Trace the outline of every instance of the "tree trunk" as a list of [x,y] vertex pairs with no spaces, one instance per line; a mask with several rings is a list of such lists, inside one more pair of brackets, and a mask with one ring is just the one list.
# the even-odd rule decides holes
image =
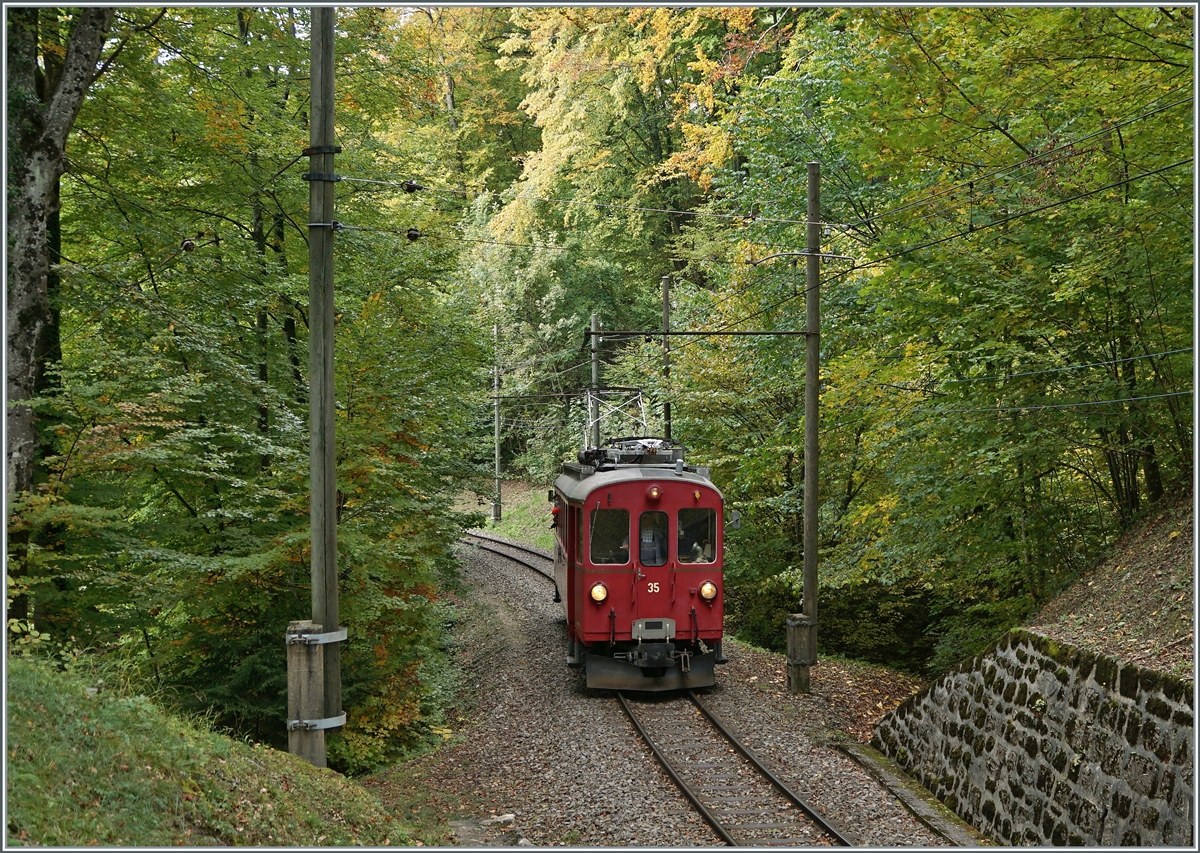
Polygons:
[[37,91],[38,38],[36,9],[8,9],[8,129],[9,146],[7,310],[8,396],[6,459],[9,497],[32,489],[39,448],[33,409],[26,401],[34,396],[45,375],[46,355],[53,345],[46,339],[54,326],[48,290],[50,258],[48,223],[57,209],[57,183],[65,168],[65,143],[97,70],[97,63],[115,10],[91,7],[77,13],[57,84],[39,99]]

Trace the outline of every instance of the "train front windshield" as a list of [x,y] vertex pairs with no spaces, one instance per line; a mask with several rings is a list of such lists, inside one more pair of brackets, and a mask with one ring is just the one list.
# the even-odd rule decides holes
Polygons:
[[679,527],[678,552],[680,560],[685,562],[708,563],[716,562],[716,511],[710,508],[686,508],[679,511],[678,523]]
[[[603,565],[629,564],[631,549],[630,512],[626,509],[596,508],[589,513],[588,556],[592,564]],[[713,508],[681,508],[675,519],[676,548],[675,554],[681,563],[714,563],[717,559],[717,513]],[[640,514],[632,540],[634,544],[633,552],[641,565],[660,566],[666,563],[669,555],[667,545],[670,540],[669,515],[661,511],[648,511]]]
[[592,511],[590,518],[590,533],[589,556],[592,564],[626,564],[629,560],[629,511],[624,509],[603,509],[597,508]]

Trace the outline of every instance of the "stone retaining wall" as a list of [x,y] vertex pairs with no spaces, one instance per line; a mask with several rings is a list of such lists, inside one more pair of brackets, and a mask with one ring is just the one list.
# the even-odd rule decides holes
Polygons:
[[1014,631],[963,667],[906,701],[878,724],[873,745],[908,771],[960,816],[1001,843],[1015,845],[1191,846],[1193,842],[1193,683],[1067,646],[1025,631]]

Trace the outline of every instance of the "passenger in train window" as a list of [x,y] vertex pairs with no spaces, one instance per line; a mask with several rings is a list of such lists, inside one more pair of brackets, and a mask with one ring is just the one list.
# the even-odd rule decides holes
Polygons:
[[650,511],[642,513],[640,521],[639,550],[639,561],[646,566],[659,566],[665,564],[667,559],[667,514],[659,511]]
[[682,562],[714,562],[714,547],[716,524],[716,512],[711,508],[703,507],[681,508],[678,517],[678,528],[686,533],[685,539],[693,544],[690,548],[678,550]]

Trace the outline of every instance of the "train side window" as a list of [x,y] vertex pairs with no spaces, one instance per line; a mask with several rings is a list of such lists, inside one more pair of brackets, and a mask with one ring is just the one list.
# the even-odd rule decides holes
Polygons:
[[571,525],[573,541],[572,548],[574,555],[575,564],[577,567],[582,564],[583,544],[582,546],[583,520],[582,510],[574,506],[570,506],[571,520]]
[[592,564],[624,564],[629,562],[629,511],[624,509],[606,509],[596,508],[591,511],[589,553]]
[[641,514],[640,519],[639,544],[639,561],[646,566],[657,566],[664,565],[667,560],[668,526],[668,517],[665,512],[657,511],[649,511]]
[[686,508],[679,511],[678,521],[680,534],[679,539],[679,559],[684,562],[711,563],[716,559],[716,511],[710,508]]

